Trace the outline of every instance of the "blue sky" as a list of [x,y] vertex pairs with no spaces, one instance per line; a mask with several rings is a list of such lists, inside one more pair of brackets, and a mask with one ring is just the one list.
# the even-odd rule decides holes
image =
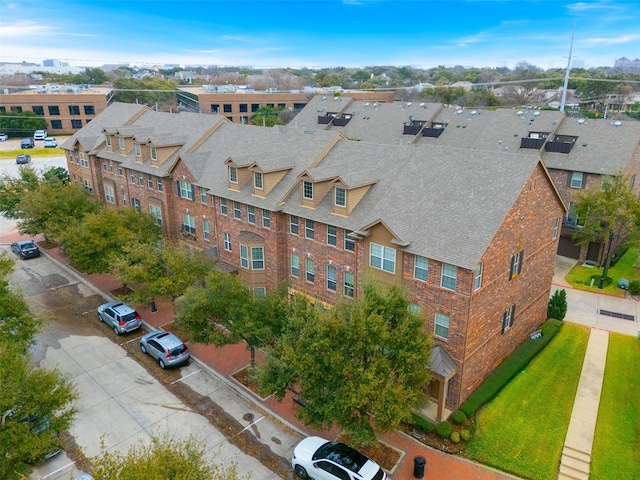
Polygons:
[[228,0],[224,1],[198,0],[0,0],[0,61],[38,63],[49,58],[67,61],[72,65],[95,66],[107,63],[156,64],[196,64],[250,66],[258,68],[281,67],[362,67],[376,65],[410,65],[428,68],[439,65],[504,66],[512,68],[519,62],[526,61],[545,69],[566,66],[574,23],[576,27],[573,54],[578,67],[613,66],[614,59],[625,56],[632,59],[640,57],[640,9],[638,0],[565,1],[561,0],[324,0]]

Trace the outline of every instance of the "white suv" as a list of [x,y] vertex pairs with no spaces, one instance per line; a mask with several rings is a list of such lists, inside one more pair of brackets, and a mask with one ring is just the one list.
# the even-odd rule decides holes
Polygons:
[[45,130],[36,130],[33,136],[34,140],[44,140],[47,136],[47,131]]

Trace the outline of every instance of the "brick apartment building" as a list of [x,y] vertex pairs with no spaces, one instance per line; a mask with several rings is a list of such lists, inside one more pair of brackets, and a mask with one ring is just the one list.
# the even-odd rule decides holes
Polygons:
[[[181,237],[216,256],[230,270],[236,271],[258,294],[272,290],[280,282],[287,282],[291,291],[303,293],[327,308],[343,297],[358,297],[362,279],[370,275],[383,284],[403,284],[411,294],[413,309],[422,314],[437,343],[431,359],[425,359],[435,378],[425,389],[437,408],[437,420],[456,408],[482,383],[495,367],[544,322],[562,218],[567,212],[547,169],[537,154],[521,154],[505,148],[470,148],[465,145],[483,143],[482,132],[450,122],[439,127],[424,112],[445,115],[440,106],[373,102],[318,96],[287,126],[268,128],[233,123],[217,115],[157,113],[141,106],[115,103],[63,144],[71,177],[114,206],[131,206],[153,215],[169,237]],[[410,120],[427,120],[419,129],[440,136],[412,138],[416,135],[403,133]],[[461,145],[434,142],[453,129],[461,133]],[[364,140],[358,131],[371,136]]]
[[[53,85],[49,84],[36,90],[27,90],[14,93],[0,93],[0,111],[20,113],[29,111],[44,117],[47,123],[47,129],[50,135],[69,135],[79,130],[86,125],[109,106],[113,101],[114,91],[110,87],[67,85]],[[30,136],[34,132],[24,132],[24,136]]]

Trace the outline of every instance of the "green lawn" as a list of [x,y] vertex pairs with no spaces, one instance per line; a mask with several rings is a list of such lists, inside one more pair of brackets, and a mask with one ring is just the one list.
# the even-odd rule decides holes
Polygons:
[[465,452],[469,457],[480,462],[525,478],[545,480],[557,477],[559,462],[570,418],[590,331],[588,327],[572,324],[564,324],[561,330],[545,349],[486,406],[480,410],[476,418],[476,431]]
[[64,156],[64,151],[60,148],[35,148],[33,149],[4,150],[0,151],[0,159],[9,159],[7,158],[15,159],[17,155],[25,153],[30,155],[33,157],[60,156]]
[[591,268],[580,265],[573,267],[566,277],[566,280],[575,288],[583,290],[605,293],[612,295],[621,296],[625,296],[625,291],[621,289],[617,288],[617,283],[620,278],[625,278],[629,280],[640,280],[640,269],[634,266],[638,256],[638,248],[629,248],[620,260],[614,266],[609,269],[607,276],[611,278],[612,282],[601,290],[597,288],[598,284],[597,279],[592,288],[590,285],[591,276],[596,275],[601,275],[604,270],[600,267]]
[[634,337],[612,333],[610,336],[605,374],[592,453],[590,479],[594,480],[619,479],[640,479],[640,341]]

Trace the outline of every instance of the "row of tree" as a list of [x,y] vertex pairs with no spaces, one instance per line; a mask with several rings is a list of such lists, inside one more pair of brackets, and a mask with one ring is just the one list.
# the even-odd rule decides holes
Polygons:
[[[307,406],[298,412],[301,419],[313,427],[338,425],[348,432],[352,442],[363,444],[375,442],[375,433],[386,431],[407,420],[424,399],[423,389],[429,381],[427,366],[431,350],[431,337],[424,329],[424,319],[411,311],[409,297],[399,288],[381,289],[368,281],[356,300],[346,299],[328,312],[316,307],[305,297],[290,298],[286,284],[263,296],[255,296],[238,276],[221,272],[209,258],[185,244],[164,240],[153,218],[132,208],[107,209],[78,184],[69,181],[63,169],[50,169],[41,177],[28,166],[21,168],[19,178],[5,176],[0,181],[0,208],[9,217],[18,219],[19,232],[32,235],[40,234],[59,243],[75,267],[87,273],[110,273],[134,290],[127,300],[146,304],[161,298],[174,302],[178,328],[190,333],[195,341],[207,344],[224,345],[245,342],[251,351],[251,365],[262,390],[283,399],[288,390],[297,392]],[[256,362],[258,348],[264,353],[264,361]]]

